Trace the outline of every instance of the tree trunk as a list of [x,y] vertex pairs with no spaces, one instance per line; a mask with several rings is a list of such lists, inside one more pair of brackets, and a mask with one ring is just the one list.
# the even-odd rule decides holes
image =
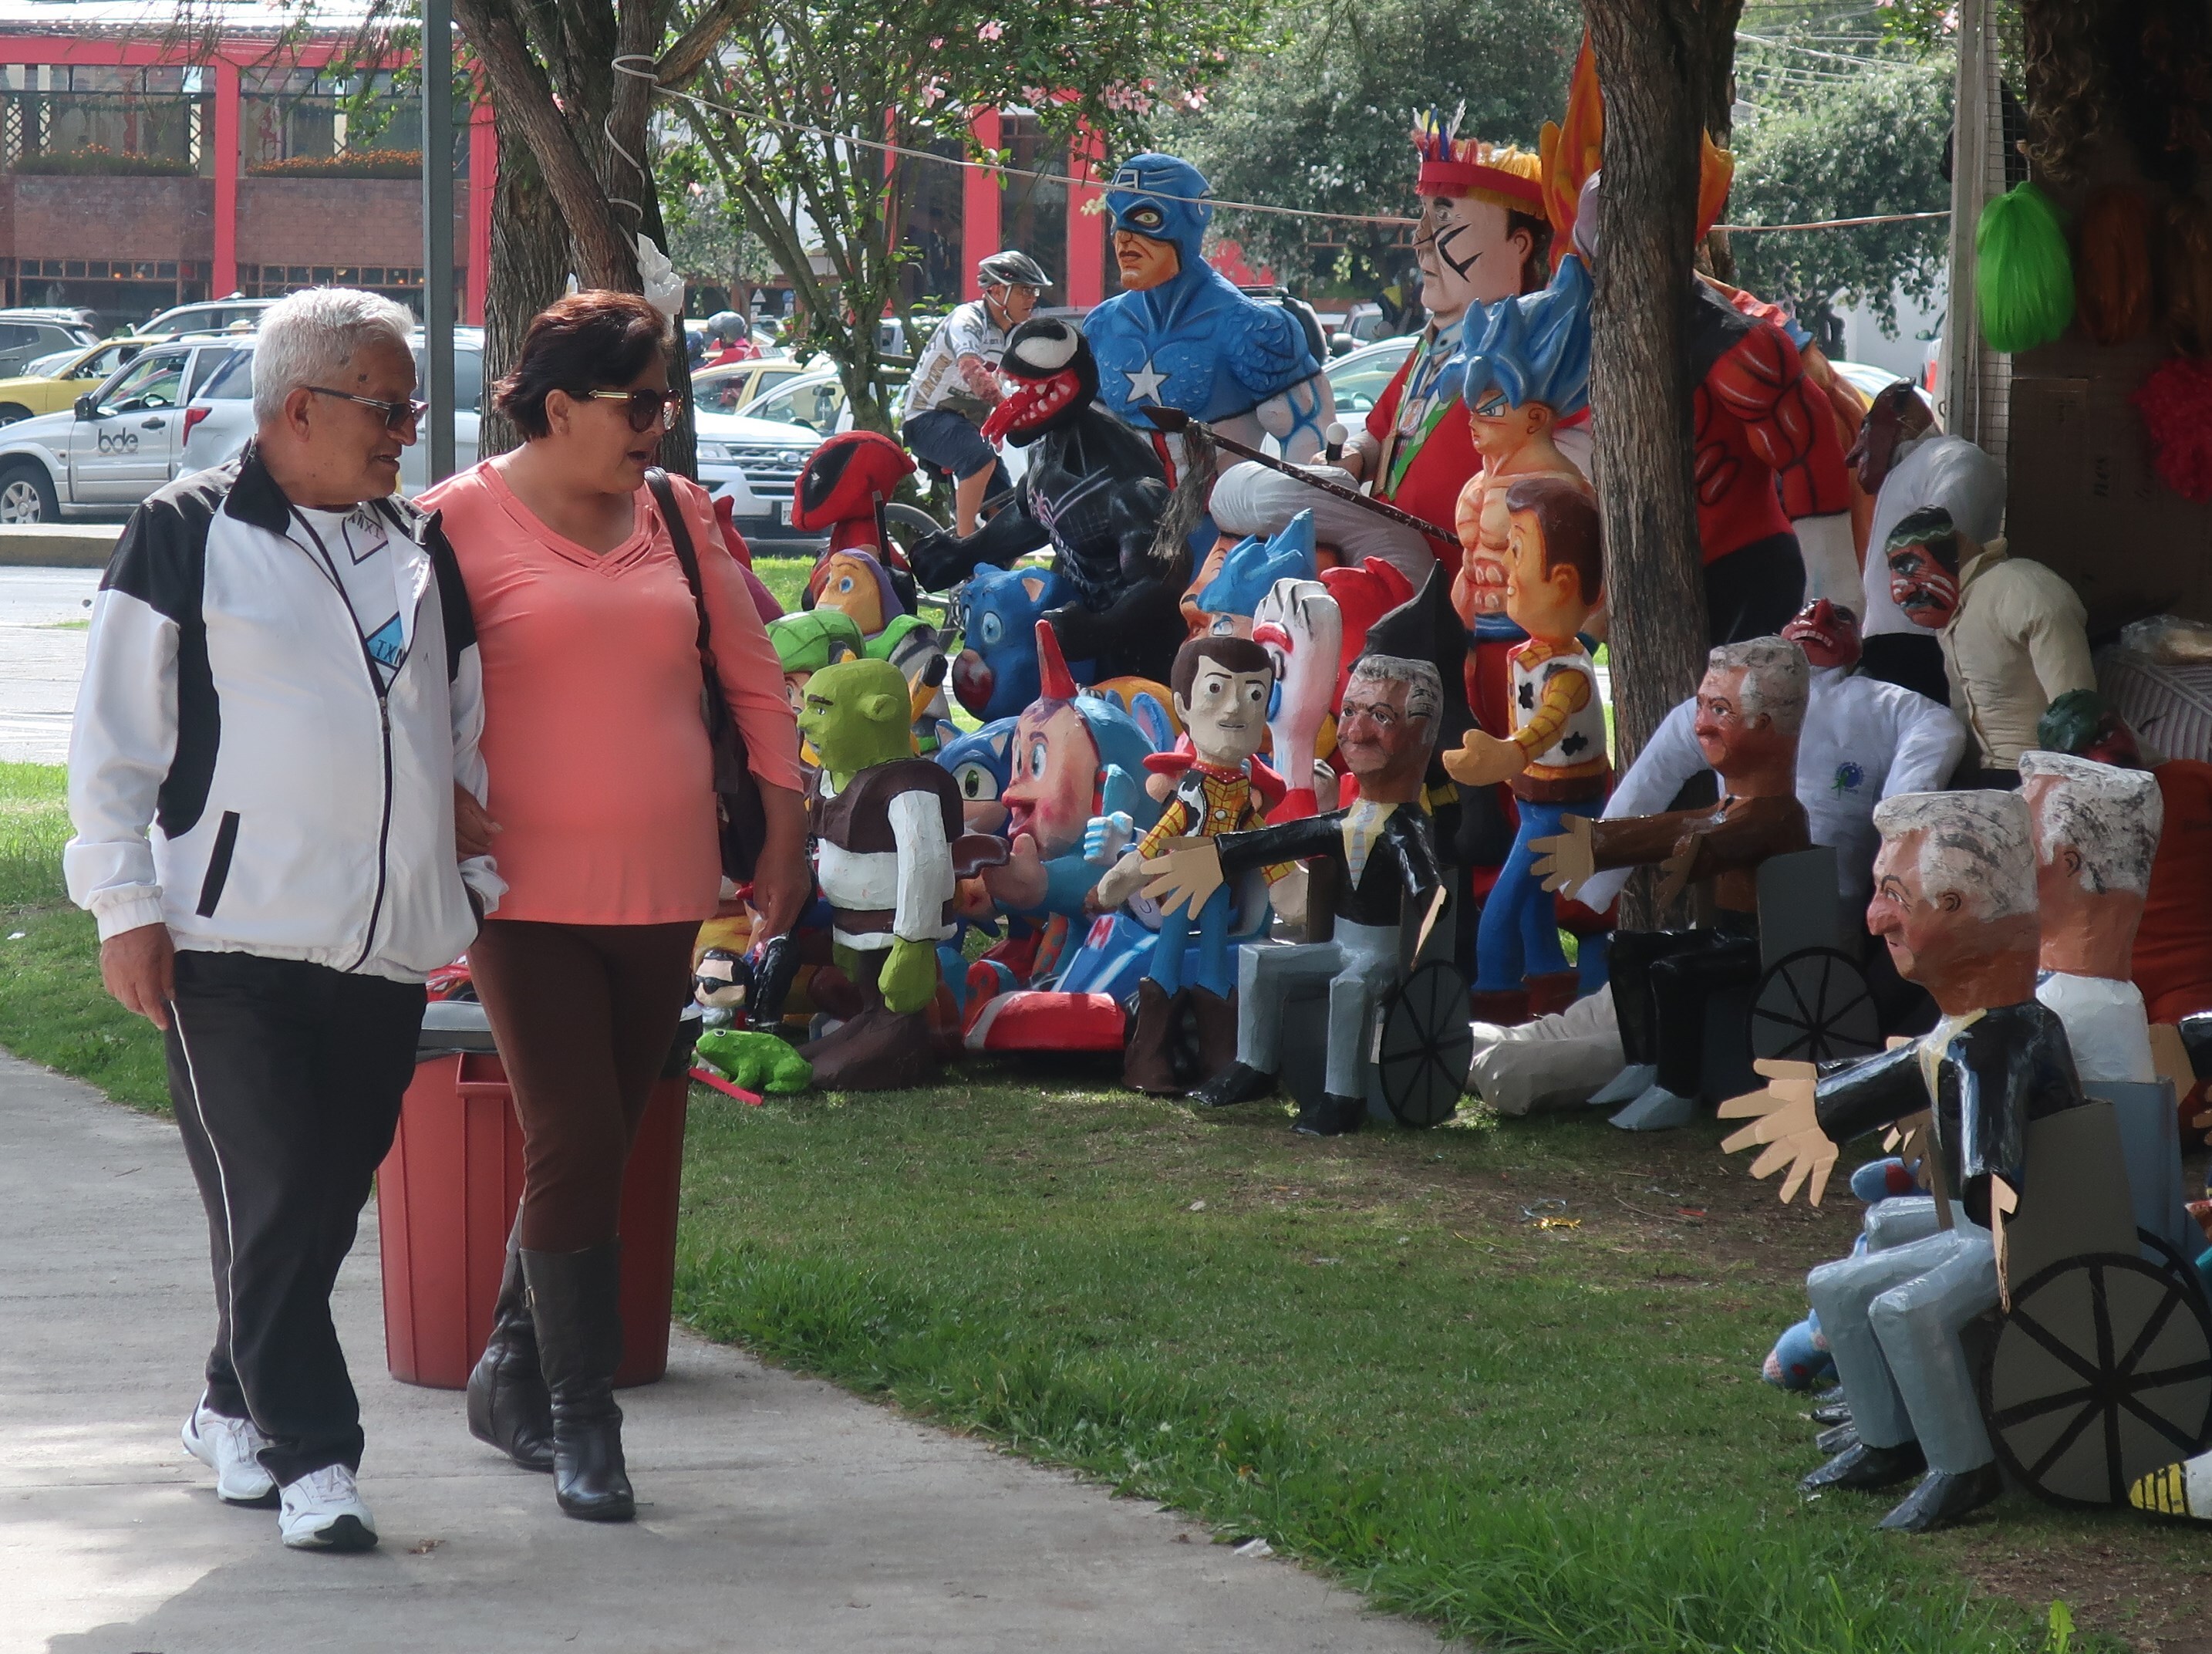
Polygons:
[[1620,760],[1630,761],[1668,711],[1695,690],[1708,647],[1692,465],[1692,380],[1687,345],[1701,126],[1713,73],[1706,9],[1695,0],[1584,0],[1606,107],[1601,216],[1594,279],[1592,384],[1595,478],[1607,547],[1611,672]]
[[568,226],[524,139],[512,126],[504,100],[494,106],[500,158],[495,203],[485,318],[484,394],[479,437],[479,457],[490,457],[517,446],[522,438],[511,422],[492,407],[490,388],[511,368],[529,320],[564,293],[570,267]]

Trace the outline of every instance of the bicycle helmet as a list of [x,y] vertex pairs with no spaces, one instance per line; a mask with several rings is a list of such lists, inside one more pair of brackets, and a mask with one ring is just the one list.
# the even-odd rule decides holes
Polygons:
[[1016,250],[1004,250],[981,260],[978,268],[979,283],[986,289],[1004,286],[1022,286],[1042,291],[1052,285],[1044,270],[1030,256]]

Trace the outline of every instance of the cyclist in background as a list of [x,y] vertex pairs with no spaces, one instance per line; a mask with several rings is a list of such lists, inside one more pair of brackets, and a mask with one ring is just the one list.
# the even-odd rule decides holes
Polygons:
[[1008,334],[1032,314],[1049,280],[1036,260],[1018,251],[1001,251],[982,260],[977,268],[983,296],[955,307],[931,337],[914,370],[905,404],[903,439],[913,454],[954,477],[955,533],[963,537],[975,532],[983,501],[1012,487],[1002,462],[980,430],[981,423],[1002,398],[998,373]]

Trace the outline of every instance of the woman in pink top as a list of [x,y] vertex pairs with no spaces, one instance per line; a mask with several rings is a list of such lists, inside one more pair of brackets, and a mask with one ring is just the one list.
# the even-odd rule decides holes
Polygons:
[[[693,597],[646,477],[669,413],[668,332],[659,313],[635,295],[588,291],[563,299],[534,319],[495,400],[528,440],[426,494],[454,548],[474,615],[483,669],[489,821],[462,824],[489,835],[508,893],[470,951],[472,974],[508,1075],[525,1136],[525,1189],[489,1345],[468,1386],[471,1430],[529,1469],[553,1470],[560,1508],[583,1519],[626,1520],[635,1514],[611,1383],[621,1353],[617,1226],[624,1164],[634,1134],[678,1027],[698,924],[716,911],[721,874]],[[718,671],[766,805],[769,834],[753,890],[767,935],[787,929],[809,893],[796,733],[777,660],[702,490],[678,477],[673,487],[698,560]]]

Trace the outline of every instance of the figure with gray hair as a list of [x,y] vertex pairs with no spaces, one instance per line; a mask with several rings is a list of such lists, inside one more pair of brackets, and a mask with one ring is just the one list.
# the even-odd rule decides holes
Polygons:
[[1194,915],[1224,878],[1288,861],[1326,858],[1336,865],[1331,939],[1300,944],[1246,946],[1239,956],[1237,1060],[1194,1094],[1201,1107],[1224,1107],[1265,1098],[1276,1090],[1287,1000],[1300,985],[1326,986],[1328,1034],[1323,1094],[1299,1114],[1294,1129],[1305,1135],[1330,1136],[1357,1131],[1367,1113],[1373,1017],[1383,996],[1406,973],[1401,922],[1409,905],[1431,924],[1446,893],[1423,796],[1425,776],[1444,706],[1441,677],[1431,661],[1370,654],[1354,662],[1339,712],[1338,744],[1359,796],[1349,806],[1286,823],[1209,838],[1146,860],[1146,892],[1170,913],[1187,902]]
[[2133,943],[2144,908],[2164,813],[2156,781],[2146,771],[2127,769],[2060,753],[2031,751],[2021,754],[2020,767],[2037,859],[2043,976],[2036,996],[2064,1023],[2083,1083],[2115,1082],[2151,1085],[2157,1080],[2142,993],[2131,979]]
[[408,312],[369,292],[320,288],[292,295],[264,314],[254,363],[257,435],[228,465],[184,477],[150,496],[125,526],[94,607],[68,766],[74,834],[64,857],[71,897],[94,915],[108,991],[164,1031],[174,1116],[210,1219],[217,1334],[183,1445],[211,1469],[224,1502],[277,1508],[283,1543],[301,1549],[365,1550],[378,1535],[354,1481],[364,1447],[358,1409],[328,1298],[412,1076],[427,976],[466,949],[503,888],[486,854],[482,677],[470,607],[453,554],[434,520],[394,495],[420,413]]
[[2033,1220],[2039,1192],[2063,1183],[2072,1168],[2028,1164],[2029,1126],[2085,1102],[2063,1024],[2034,997],[2039,946],[2037,860],[2027,803],[2016,794],[1983,791],[1905,794],[1884,801],[1875,816],[1883,839],[1868,927],[1883,939],[1900,975],[1928,988],[1942,1014],[1930,1033],[1820,1075],[1809,1063],[1768,1064],[1769,1086],[1724,1106],[1723,1116],[1753,1118],[1723,1148],[1769,1146],[1754,1174],[1788,1165],[1785,1199],[1809,1178],[1816,1203],[1843,1141],[1894,1125],[1923,1126],[1926,1174],[1943,1200],[1887,1201],[1870,1216],[1867,1251],[1811,1271],[1808,1289],[1850,1404],[1851,1423],[1830,1460],[1802,1481],[1804,1490],[1887,1488],[1928,1472],[1880,1525],[1911,1532],[1946,1525],[1998,1497],[2002,1486],[1960,1333],[1999,1301],[2000,1259],[1991,1229],[1993,1208]]
[[1575,897],[1594,875],[1609,870],[1656,865],[1662,873],[1662,906],[1692,884],[1708,895],[1714,918],[1711,927],[1614,933],[1609,957],[1610,980],[1626,1061],[1620,1074],[1589,1099],[1595,1105],[1625,1104],[1612,1123],[1629,1130],[1668,1130],[1687,1123],[1694,1113],[1705,1064],[1704,1003],[1715,991],[1755,982],[1760,967],[1757,905],[1757,868],[1771,856],[1808,848],[1808,818],[1796,791],[1796,751],[1808,702],[1809,668],[1797,643],[1768,635],[1715,648],[1698,691],[1693,732],[1702,758],[1719,775],[1723,794],[1716,806],[1611,819],[1567,816],[1560,836],[1534,841],[1534,873],[1551,889]]

